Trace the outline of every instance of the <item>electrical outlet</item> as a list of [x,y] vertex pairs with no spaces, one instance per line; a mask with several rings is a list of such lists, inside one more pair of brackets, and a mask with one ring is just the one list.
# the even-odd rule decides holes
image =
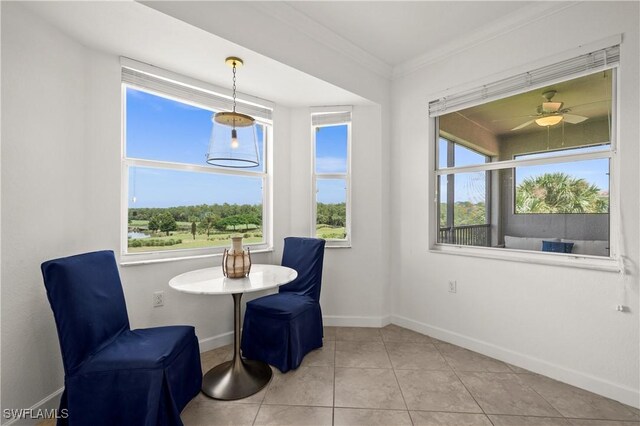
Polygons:
[[457,281],[453,280],[448,282],[449,290],[450,293],[456,293],[457,291]]
[[153,307],[160,307],[164,305],[164,291],[153,292]]

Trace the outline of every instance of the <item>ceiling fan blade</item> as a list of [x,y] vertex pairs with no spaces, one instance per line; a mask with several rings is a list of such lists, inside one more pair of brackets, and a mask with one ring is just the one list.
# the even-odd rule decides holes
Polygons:
[[571,124],[578,124],[588,119],[588,117],[572,114],[563,114],[563,119],[567,122]]
[[534,123],[535,120],[530,120],[510,130],[512,131],[519,130],[530,125],[530,124]]
[[516,116],[514,116],[503,118],[490,120],[493,122],[499,122],[512,120],[526,118],[538,117],[538,115],[530,114],[526,115]]

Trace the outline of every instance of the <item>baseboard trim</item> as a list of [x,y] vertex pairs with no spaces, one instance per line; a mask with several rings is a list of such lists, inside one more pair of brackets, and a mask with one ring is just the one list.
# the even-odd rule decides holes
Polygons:
[[640,409],[640,391],[626,386],[614,383],[604,379],[587,374],[534,357],[448,330],[397,315],[391,315],[391,323],[398,325],[477,352],[534,372],[618,401]]
[[372,316],[343,316],[327,315],[323,317],[323,324],[326,326],[353,327],[382,327],[391,323],[391,319],[390,316],[371,317]]
[[215,336],[199,339],[200,353],[205,352],[233,343],[234,335],[234,331],[230,331]]

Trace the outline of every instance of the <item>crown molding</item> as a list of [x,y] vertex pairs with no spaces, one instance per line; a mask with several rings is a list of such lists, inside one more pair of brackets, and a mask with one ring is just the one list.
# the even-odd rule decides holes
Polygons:
[[350,59],[367,69],[384,78],[391,79],[393,72],[393,67],[332,31],[298,10],[294,7],[284,2],[266,1],[268,2],[254,2],[248,3],[252,7],[269,16],[304,34],[313,40]]
[[434,50],[429,51],[415,58],[393,67],[392,79],[396,79],[415,72],[431,64],[435,63],[489,41],[495,38],[509,33],[571,7],[580,3],[579,1],[565,2],[543,1],[545,2],[537,2],[506,15],[498,21],[493,21],[487,24],[480,29],[472,33],[456,39]]

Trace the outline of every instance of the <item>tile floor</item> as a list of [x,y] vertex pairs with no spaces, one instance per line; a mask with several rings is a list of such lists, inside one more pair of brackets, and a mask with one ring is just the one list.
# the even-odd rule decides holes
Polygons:
[[[391,324],[381,329],[325,327],[325,346],[307,355],[299,368],[284,375],[274,369],[274,376],[267,388],[252,397],[232,402],[216,401],[200,394],[183,410],[182,417],[185,425],[394,425],[515,426],[524,425],[577,426],[640,426],[640,410],[476,353]],[[231,357],[231,347],[227,346],[202,354],[203,372]]]

